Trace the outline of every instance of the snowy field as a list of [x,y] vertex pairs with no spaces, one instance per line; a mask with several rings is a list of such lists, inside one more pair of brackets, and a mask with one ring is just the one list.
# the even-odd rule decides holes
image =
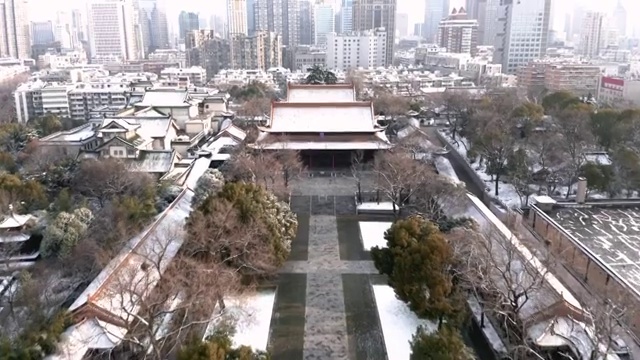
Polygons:
[[[225,316],[230,316],[235,323],[236,332],[232,339],[234,346],[250,346],[252,349],[265,351],[268,344],[269,332],[276,292],[274,288],[266,290],[262,290],[245,298],[237,298],[225,299],[226,307]],[[215,324],[211,324],[207,330],[207,335],[211,334]]]
[[357,205],[357,211],[360,212],[362,211],[367,212],[375,212],[380,213],[387,212],[392,213],[394,208],[392,202],[364,202]]
[[360,232],[363,245],[364,249],[368,251],[372,248],[376,246],[382,248],[387,246],[387,242],[384,238],[384,232],[390,228],[392,224],[391,222],[359,222]]
[[427,331],[437,331],[437,325],[429,321],[419,319],[409,308],[406,304],[396,298],[395,294],[392,288],[386,285],[373,285],[373,290],[386,348],[389,360],[405,360],[409,359],[411,351],[409,342],[416,331],[419,325],[423,325]]

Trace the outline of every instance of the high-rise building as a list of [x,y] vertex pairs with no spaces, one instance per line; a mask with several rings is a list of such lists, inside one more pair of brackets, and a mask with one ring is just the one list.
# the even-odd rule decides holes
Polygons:
[[139,0],[139,19],[145,51],[145,55],[153,52],[157,49],[165,49],[170,48],[169,34],[168,27],[168,23],[165,4],[163,0]]
[[256,32],[261,31],[273,32],[281,35],[280,42],[283,45],[294,49],[299,43],[300,39],[299,33],[300,27],[300,17],[298,0],[254,0],[254,19]]
[[79,44],[84,41],[87,41],[87,30],[85,20],[82,13],[81,9],[73,9],[71,14],[72,20],[72,36],[74,43]]
[[53,23],[50,21],[45,21],[41,22],[31,22],[32,45],[41,45],[50,44],[55,41],[55,38],[53,30]]
[[353,28],[353,0],[343,0],[340,13],[341,14],[340,19],[340,31],[344,33],[352,32]]
[[187,67],[200,66],[206,70],[207,78],[210,79],[222,69],[228,69],[231,65],[231,59],[230,44],[228,40],[223,38],[213,30],[194,30],[187,33],[185,39],[185,44],[187,60]]
[[438,33],[438,29],[440,21],[446,17],[449,13],[450,5],[450,0],[426,0],[425,5],[425,10],[423,32],[424,30],[423,37],[429,42],[434,42],[435,39]]
[[140,53],[138,47],[139,43],[136,32],[135,25],[135,9],[131,0],[92,0],[87,3],[88,24],[91,59],[95,62],[117,62],[138,59]]
[[271,67],[282,67],[282,55],[281,48],[282,46],[279,34],[273,32],[263,31],[256,31],[254,35],[248,36],[237,34],[232,36],[231,45],[231,64],[234,69],[254,69],[266,71]]
[[394,51],[396,9],[396,0],[353,0],[353,31],[364,31],[381,28],[385,28],[387,36],[386,47],[386,64],[392,64]]
[[504,13],[497,18],[503,28],[497,35],[496,46],[494,53],[494,63],[502,64],[503,73],[515,74],[517,69],[535,59],[544,57],[546,53],[550,19],[550,6],[551,0],[502,0]]
[[334,9],[332,5],[328,4],[316,4],[314,7],[314,44],[317,46],[326,46],[327,34],[335,32],[335,18]]
[[397,13],[396,20],[396,34],[398,38],[402,38],[407,36],[408,34],[409,21],[409,17],[407,13]]
[[583,21],[579,44],[579,54],[586,57],[594,57],[598,55],[603,44],[604,20],[605,14],[591,11],[586,13]]
[[311,0],[301,0],[299,3],[299,11],[300,15],[299,30],[299,43],[302,45],[313,45],[315,40],[314,29],[314,5]]
[[184,40],[186,33],[195,30],[199,30],[199,19],[197,13],[182,11],[179,15],[179,33],[178,35],[180,40]]
[[72,22],[71,13],[64,11],[57,11],[55,17],[55,21],[53,25],[54,31],[55,40],[60,43],[62,48],[67,49],[71,49],[75,48],[72,36]]
[[502,0],[480,0],[478,4],[479,42],[480,45],[494,46],[498,45],[496,42],[498,34],[502,32],[506,21],[505,7],[502,2]]
[[616,27],[621,37],[626,37],[627,33],[627,14],[626,10],[622,4],[620,0],[618,0],[617,5],[615,9],[613,14],[613,18],[615,22]]
[[453,9],[452,13],[448,17],[441,21],[439,26],[438,45],[447,49],[447,52],[454,53],[466,53],[475,55],[478,43],[478,21],[474,19],[469,19],[467,14],[464,8],[460,8],[459,10]]
[[255,5],[255,0],[246,0],[246,6],[247,26],[248,34],[252,36],[255,31],[255,17],[254,13]]
[[417,23],[415,24],[414,25],[414,30],[413,35],[421,37],[423,32],[423,23]]
[[572,19],[572,26],[571,37],[580,37],[582,30],[582,26],[586,12],[584,6],[578,4],[574,9]]
[[247,4],[246,0],[227,0],[227,9],[228,33],[232,36],[235,34],[239,34],[248,35],[247,20]]
[[469,19],[476,19],[477,21],[479,14],[479,4],[480,2],[484,2],[486,0],[465,0],[465,8]]
[[5,0],[0,3],[0,24],[3,24],[0,28],[0,57],[29,58],[31,50],[30,27],[28,12],[28,4],[27,0]]
[[351,69],[364,68],[368,69],[386,66],[387,48],[387,44],[388,38],[385,29],[381,28],[375,30],[338,34],[332,33],[327,36],[327,44],[326,61],[328,69],[347,71]]

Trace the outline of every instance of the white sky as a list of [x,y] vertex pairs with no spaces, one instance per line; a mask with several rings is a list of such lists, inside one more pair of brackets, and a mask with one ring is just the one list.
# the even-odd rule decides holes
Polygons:
[[[177,23],[178,13],[182,10],[198,12],[206,14],[207,18],[211,14],[217,14],[224,15],[226,0],[167,0],[169,23]],[[554,23],[556,29],[563,30],[565,12],[573,13],[572,9],[579,3],[589,9],[608,12],[613,10],[616,4],[616,0],[553,0],[556,8]],[[40,0],[30,0],[31,12],[30,16],[33,21],[47,20],[53,17],[56,10],[63,7],[67,9],[84,7],[84,0],[66,0],[62,1]],[[398,0],[398,12],[409,14],[410,32],[412,31],[414,23],[422,22],[423,18],[425,0]],[[626,9],[630,19],[635,14],[640,13],[640,0],[621,0]],[[452,6],[458,7],[464,4],[465,0],[452,0]],[[335,0],[338,4],[341,0]]]

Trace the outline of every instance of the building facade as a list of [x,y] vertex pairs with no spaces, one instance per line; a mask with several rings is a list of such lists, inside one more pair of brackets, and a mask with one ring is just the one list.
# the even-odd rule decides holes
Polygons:
[[340,12],[340,32],[347,33],[353,31],[353,0],[343,0]]
[[229,40],[223,38],[213,30],[194,30],[186,34],[185,44],[187,59],[187,66],[199,66],[206,69],[207,79],[210,79],[221,70],[231,67],[231,53]]
[[30,26],[28,12],[28,0],[5,0],[0,3],[0,22],[2,25],[0,28],[0,57],[9,57],[23,59],[29,58],[31,50]]
[[440,21],[447,17],[450,11],[450,0],[425,0],[425,12],[423,26],[423,32],[422,36],[429,42],[435,42],[438,32]]
[[282,43],[280,35],[276,33],[265,31],[256,31],[254,35],[248,36],[237,34],[232,37],[231,44],[231,67],[234,69],[255,69],[265,71],[273,67],[282,67],[282,53],[281,51]]
[[325,46],[327,42],[327,34],[335,32],[335,17],[333,5],[329,4],[316,4],[314,7],[314,44],[317,46]]
[[138,43],[134,23],[134,8],[131,0],[91,0],[87,5],[89,36],[91,56],[92,61],[99,63],[135,60],[139,57]]
[[468,53],[475,56],[478,43],[478,22],[474,19],[469,19],[463,7],[458,12],[455,8],[449,16],[440,22],[438,36],[438,45],[447,49],[448,53]]
[[396,25],[395,27],[397,0],[353,0],[353,31],[368,31],[374,29],[384,28],[387,34],[386,45],[386,53],[385,64],[391,64],[393,60],[395,35]]
[[346,34],[340,34],[332,33],[327,36],[327,41],[326,64],[329,69],[347,71],[351,69],[364,68],[368,69],[387,66],[388,35],[384,27],[370,31],[354,32]]
[[261,31],[273,32],[280,35],[282,45],[292,48],[300,44],[300,9],[298,0],[254,0],[254,19],[256,32]]
[[142,33],[143,43],[145,50],[145,56],[159,49],[166,49],[170,48],[170,41],[168,27],[168,21],[166,12],[166,8],[164,0],[139,0],[139,20]]
[[617,5],[614,11],[613,16],[614,22],[617,29],[619,33],[620,37],[626,37],[627,33],[627,12],[625,8],[620,0],[618,0]]
[[41,45],[50,44],[55,41],[55,36],[53,30],[53,23],[50,21],[46,21],[42,22],[31,22],[32,45]]
[[247,0],[227,0],[227,11],[228,33],[232,35],[235,34],[239,34],[248,35],[247,14]]
[[597,100],[599,104],[617,105],[619,104],[636,106],[640,105],[640,80],[637,79],[605,76],[601,76],[598,83]]
[[315,40],[314,29],[314,5],[311,0],[301,0],[299,4],[300,21],[299,24],[299,45],[313,45]]
[[318,65],[324,67],[326,66],[326,59],[327,55],[326,51],[320,50],[315,49],[309,46],[305,46],[301,45],[296,48],[294,52],[294,57],[292,66],[294,70],[307,71],[311,67]]
[[595,97],[598,89],[598,83],[601,69],[597,66],[585,64],[553,64],[546,67],[545,75],[545,87],[548,91],[553,92],[564,91],[569,92],[577,96],[586,96],[590,95]]
[[[498,33],[496,37],[496,49],[494,53],[494,63],[500,63],[504,72],[508,74],[515,74],[518,68],[527,64],[532,60],[544,57],[546,53],[550,22],[551,0],[508,1],[504,0],[501,9],[505,11],[498,19],[504,23],[504,30]],[[486,18],[487,22],[493,20]]]
[[579,48],[578,54],[588,58],[595,57],[600,53],[601,45],[603,45],[604,25],[605,14],[598,12],[587,12],[584,17],[580,33]]
[[198,15],[192,12],[182,11],[179,15],[179,39],[184,40],[187,33],[191,31],[199,29],[199,22]]

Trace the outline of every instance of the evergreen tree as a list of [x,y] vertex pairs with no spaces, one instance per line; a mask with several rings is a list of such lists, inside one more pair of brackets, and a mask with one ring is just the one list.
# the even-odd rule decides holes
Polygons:
[[447,326],[445,326],[435,332],[431,333],[427,333],[423,327],[419,327],[416,334],[414,334],[410,343],[412,352],[411,351],[410,360],[469,360],[473,358],[467,349],[458,331]]
[[407,303],[418,316],[436,321],[441,325],[445,322],[459,324],[462,320],[462,300],[453,283],[450,270],[454,262],[454,254],[438,226],[419,217],[415,216],[404,220],[397,221],[385,234],[387,245],[386,249],[376,247],[371,250],[375,266],[381,274],[387,275],[389,284],[394,290],[399,299]]

